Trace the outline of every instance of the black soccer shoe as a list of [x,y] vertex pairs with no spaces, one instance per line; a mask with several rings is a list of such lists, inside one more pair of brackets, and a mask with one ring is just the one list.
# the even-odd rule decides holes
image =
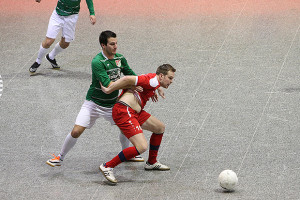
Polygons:
[[29,69],[29,72],[33,74],[34,73],[35,73],[37,69],[37,68],[41,65],[36,62],[35,61]]
[[50,59],[49,54],[48,55],[47,53],[46,58],[50,63],[53,68],[54,69],[58,69],[61,67],[59,66],[58,65],[56,61],[56,59],[52,59],[54,60]]

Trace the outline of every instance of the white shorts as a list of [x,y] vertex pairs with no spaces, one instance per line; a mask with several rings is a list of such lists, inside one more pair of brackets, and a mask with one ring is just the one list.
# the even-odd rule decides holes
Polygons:
[[50,38],[55,39],[60,31],[61,29],[62,31],[62,37],[64,37],[66,42],[70,42],[75,39],[75,31],[76,25],[78,18],[78,14],[74,14],[69,16],[61,16],[57,14],[56,10],[54,10],[51,16],[49,21],[48,28],[47,32],[46,37]]
[[101,117],[108,121],[113,125],[115,125],[115,124],[112,117],[112,108],[108,108],[104,107],[98,105],[92,101],[89,101],[85,100],[77,117],[76,120],[75,124],[83,127],[90,128],[94,125],[96,120]]

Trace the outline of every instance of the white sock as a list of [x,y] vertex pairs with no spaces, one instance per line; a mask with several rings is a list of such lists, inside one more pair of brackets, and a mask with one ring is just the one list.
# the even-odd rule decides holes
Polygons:
[[53,60],[57,54],[58,54],[64,50],[64,49],[60,47],[59,43],[57,43],[54,48],[49,54],[49,58]]
[[72,147],[73,148],[77,141],[77,138],[73,138],[71,135],[71,133],[69,133],[66,137],[66,138],[62,147],[60,155],[61,156],[61,160],[63,160],[65,156],[69,151]]
[[39,48],[38,56],[36,60],[37,63],[40,64],[41,64],[43,58],[44,58],[48,51],[48,49],[43,48],[41,44],[40,46],[40,50]]
[[120,133],[119,137],[122,148],[122,150],[123,150],[129,147],[130,143],[130,142],[126,136],[121,132]]

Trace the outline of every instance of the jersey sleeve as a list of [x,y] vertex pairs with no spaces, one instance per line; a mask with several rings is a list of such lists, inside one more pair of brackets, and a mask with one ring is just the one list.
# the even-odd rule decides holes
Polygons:
[[100,83],[101,81],[101,84],[105,87],[107,87],[111,81],[109,77],[106,72],[105,67],[105,65],[101,62],[95,59],[92,62],[92,68],[93,74]]
[[136,77],[136,74],[129,66],[126,59],[123,57],[121,60],[122,68],[121,70],[124,75],[135,75]]
[[160,85],[155,75],[153,74],[144,74],[146,75],[141,75],[137,77],[136,84],[136,86],[140,86],[144,88],[145,89],[157,89]]
[[86,0],[87,5],[90,13],[90,15],[95,15],[93,3],[93,0]]

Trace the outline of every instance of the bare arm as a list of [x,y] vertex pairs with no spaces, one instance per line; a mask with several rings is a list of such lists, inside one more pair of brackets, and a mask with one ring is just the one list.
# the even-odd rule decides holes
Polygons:
[[133,86],[135,86],[135,81],[136,83],[137,76],[125,76],[115,82],[111,82],[107,88],[101,85],[101,88],[104,93],[109,94],[116,90],[130,88]]

